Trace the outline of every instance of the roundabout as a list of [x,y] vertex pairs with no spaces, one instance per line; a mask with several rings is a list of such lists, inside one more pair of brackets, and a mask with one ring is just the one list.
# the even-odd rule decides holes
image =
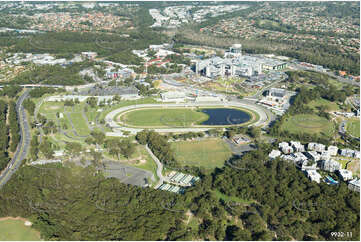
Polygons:
[[[174,132],[197,132],[206,131],[210,129],[234,126],[262,126],[267,124],[269,120],[268,116],[262,107],[251,103],[235,102],[215,102],[213,103],[190,103],[178,104],[174,103],[156,104],[148,104],[132,105],[116,109],[107,114],[105,118],[106,124],[114,131],[106,133],[109,136],[121,136],[121,131],[126,131],[134,134],[145,129],[151,129],[161,133]],[[238,118],[227,115],[224,116],[224,122],[218,125],[212,125],[205,123],[212,117],[205,112],[217,109],[230,110],[234,112],[244,113],[244,116],[249,115],[249,119],[245,118]]]

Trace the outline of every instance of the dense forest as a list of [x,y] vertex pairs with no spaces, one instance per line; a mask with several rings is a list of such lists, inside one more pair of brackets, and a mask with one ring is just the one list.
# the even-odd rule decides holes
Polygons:
[[[280,160],[268,161],[265,153],[272,147],[268,145],[261,145],[260,149],[249,153],[241,158],[233,158],[231,165],[216,170],[210,175],[201,175],[201,180],[194,187],[188,188],[184,195],[121,184],[115,179],[106,179],[92,166],[85,168],[76,167],[69,164],[65,168],[58,165],[50,165],[39,167],[22,167],[3,188],[0,192],[0,216],[22,216],[30,219],[45,239],[62,240],[241,240],[359,240],[359,194],[351,191],[343,183],[336,187],[311,182],[298,170],[292,165]],[[332,231],[352,231],[352,238],[338,238],[330,236]],[[216,195],[218,193],[225,194],[221,198]],[[194,221],[192,225],[188,223],[189,219]]]

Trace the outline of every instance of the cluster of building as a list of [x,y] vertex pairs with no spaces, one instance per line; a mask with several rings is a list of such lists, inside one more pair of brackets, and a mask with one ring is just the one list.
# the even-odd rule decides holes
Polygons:
[[164,183],[160,186],[157,189],[162,190],[176,193],[183,194],[185,190],[184,186],[185,187],[193,186],[200,178],[189,174],[185,174],[180,172],[173,171],[169,173],[170,174],[166,177],[166,181],[173,184]]
[[207,17],[214,17],[218,16],[238,10],[244,9],[249,6],[243,5],[221,5],[199,6],[196,7],[191,5],[184,5],[182,6],[170,6],[163,9],[149,9],[149,13],[155,21],[151,27],[156,27],[175,28],[187,23],[192,22],[200,22],[204,21]]
[[10,63],[18,65],[25,62],[31,62],[35,64],[42,65],[58,65],[56,64],[65,65],[70,65],[70,64],[83,61],[83,58],[79,55],[75,55],[73,59],[69,60],[68,60],[64,58],[60,58],[58,59],[51,55],[46,53],[44,54],[21,53],[15,53],[14,55],[10,57],[5,60],[7,63]]
[[110,31],[114,29],[126,25],[131,25],[130,19],[119,16],[114,15],[110,13],[106,14],[100,12],[74,13],[66,12],[55,12],[51,13],[45,13],[35,14],[30,17],[33,22],[32,28],[47,31],[78,31],[103,30]]
[[195,184],[200,178],[189,174],[186,174],[179,172],[172,171],[168,176],[169,181],[177,184],[181,186],[191,186]]
[[[320,183],[322,176],[316,171],[319,169],[330,172],[336,172],[345,181],[349,181],[353,179],[352,172],[348,170],[342,168],[341,164],[332,157],[339,155],[352,158],[360,158],[360,152],[355,150],[345,149],[340,149],[336,146],[328,146],[327,150],[325,145],[317,143],[308,143],[306,146],[297,141],[291,141],[290,143],[284,142],[279,143],[279,150],[272,150],[268,157],[272,159],[279,158],[287,161],[292,162],[300,169],[305,172],[307,176],[310,180],[315,182]],[[357,184],[357,179],[351,183],[353,184]],[[358,189],[359,192],[359,186]]]
[[225,52],[224,58],[216,56],[208,59],[202,60],[197,61],[195,68],[196,75],[197,74],[203,75],[210,78],[229,76],[247,77],[256,76],[264,73],[270,71],[278,71],[283,69],[287,67],[287,62],[282,61],[265,57],[258,56],[242,55],[242,48],[241,44],[235,44],[230,47],[229,51]]
[[334,114],[337,115],[342,116],[347,118],[358,117],[360,116],[360,110],[356,110],[356,112],[341,112],[335,111]]

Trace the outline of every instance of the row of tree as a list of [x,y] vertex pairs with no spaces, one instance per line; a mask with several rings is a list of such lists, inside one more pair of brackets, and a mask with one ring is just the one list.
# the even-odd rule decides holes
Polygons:
[[5,168],[9,161],[8,149],[9,141],[7,121],[8,106],[6,102],[0,99],[0,171],[1,171]]
[[17,119],[16,107],[16,103],[14,101],[10,101],[9,104],[9,131],[11,139],[10,146],[10,151],[13,152],[15,151],[20,141],[20,128]]

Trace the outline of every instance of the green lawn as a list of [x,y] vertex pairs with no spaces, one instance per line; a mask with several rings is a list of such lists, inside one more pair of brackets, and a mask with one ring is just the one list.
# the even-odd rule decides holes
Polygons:
[[288,118],[284,123],[282,127],[283,130],[287,130],[291,133],[297,133],[322,134],[327,137],[332,137],[334,133],[334,127],[333,123],[325,118],[312,114],[298,114],[296,115]]
[[44,102],[41,106],[39,110],[40,112],[41,113],[45,115],[50,114],[56,114],[56,112],[63,112],[64,110],[64,103],[62,102]]
[[175,142],[171,144],[171,146],[175,152],[176,160],[180,162],[183,166],[184,165],[203,167],[207,169],[213,169],[216,167],[222,167],[225,161],[230,157],[232,153],[230,149],[226,143],[222,139],[216,138],[218,139],[210,139],[199,141],[189,141]]
[[225,201],[226,202],[236,202],[246,204],[250,204],[254,202],[253,200],[246,200],[238,197],[232,196],[228,196],[224,194],[217,190],[214,190],[213,192],[215,196],[219,199],[221,199]]
[[[86,122],[81,113],[80,112],[78,113],[70,113],[69,115],[74,126],[74,127],[79,135],[87,135],[91,132],[90,131]],[[70,125],[69,129],[71,127]]]
[[150,108],[148,109],[141,109],[130,111],[126,113],[120,117],[123,122],[132,126],[178,126],[182,127],[185,126],[189,126],[199,124],[204,121],[208,119],[208,115],[204,113],[196,111],[196,109],[184,108]]
[[7,219],[9,220],[0,221],[0,241],[38,241],[40,240],[40,236],[38,232],[30,227],[28,227],[24,225],[24,221],[18,220],[13,220]]
[[353,119],[347,122],[347,127],[346,125],[347,130],[352,136],[356,137],[360,137],[360,120],[358,119]]
[[336,111],[340,110],[340,109],[337,103],[326,100],[327,99],[319,98],[321,99],[314,100],[306,105],[317,110],[317,107],[324,105],[328,107],[329,111]]

